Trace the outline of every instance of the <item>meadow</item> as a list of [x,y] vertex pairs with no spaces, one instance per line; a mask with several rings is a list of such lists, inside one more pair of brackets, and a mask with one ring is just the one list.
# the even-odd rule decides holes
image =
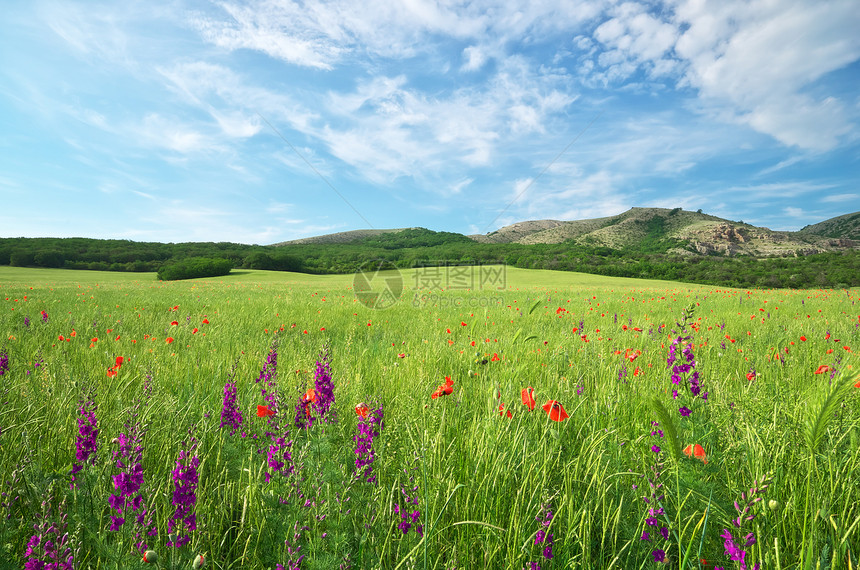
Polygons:
[[355,294],[352,276],[317,276],[248,270],[217,278],[162,283],[142,274],[0,268],[0,568],[54,568],[443,569],[776,568],[857,568],[860,561],[860,392],[858,290],[746,290],[512,268],[487,278],[403,271],[403,295],[387,309],[372,308]]

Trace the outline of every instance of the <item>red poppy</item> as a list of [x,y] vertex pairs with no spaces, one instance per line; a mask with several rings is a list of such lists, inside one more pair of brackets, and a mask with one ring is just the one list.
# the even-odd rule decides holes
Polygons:
[[357,415],[363,419],[366,418],[367,414],[369,413],[369,409],[367,405],[363,403],[361,403],[355,406],[355,408]]
[[[501,416],[505,415],[505,404],[501,403],[499,407],[499,415]],[[512,418],[512,413],[509,409],[506,413],[506,414],[508,418]]]
[[316,394],[314,389],[310,387],[307,391],[303,396],[303,401],[308,402],[315,402],[316,400]]
[[120,356],[118,356],[115,361],[115,365],[118,367],[122,365],[124,361],[124,357]]
[[754,372],[751,371],[746,374],[746,378],[750,381],[753,381],[755,378],[757,374]]
[[820,365],[813,374],[821,374],[832,371],[831,367],[827,365]]
[[435,390],[431,396],[431,399],[436,399],[441,396],[446,395],[452,394],[453,390],[453,381],[449,376],[445,376],[445,383],[441,385]]
[[196,334],[197,333],[199,329],[197,327],[193,328],[192,333],[192,334]]
[[167,337],[165,340],[167,344],[169,344],[173,342],[175,340],[171,337]]
[[805,342],[808,339],[804,336],[800,336],[800,340]]
[[494,353],[491,359],[492,362],[499,361],[500,359],[497,353]]
[[262,405],[257,405],[257,413],[258,417],[264,417],[271,416],[275,414],[275,412],[266,406]]
[[172,327],[173,326],[177,326],[179,324],[177,320],[176,322],[175,320],[171,322]]
[[406,354],[404,353],[400,353],[396,356],[398,356],[398,358],[405,358],[406,356]]
[[202,320],[202,324],[209,324],[209,320],[205,318]]
[[703,448],[700,444],[692,444],[687,446],[684,450],[684,454],[690,457],[694,457],[701,460],[704,464],[708,463],[707,459],[706,454]]
[[534,397],[534,390],[530,385],[527,389],[523,389],[521,395],[522,399],[522,403],[527,406],[530,411],[534,410],[536,403]]
[[552,420],[557,422],[565,420],[569,417],[562,405],[558,402],[554,400],[550,400],[545,404],[544,403],[543,408],[547,413]]

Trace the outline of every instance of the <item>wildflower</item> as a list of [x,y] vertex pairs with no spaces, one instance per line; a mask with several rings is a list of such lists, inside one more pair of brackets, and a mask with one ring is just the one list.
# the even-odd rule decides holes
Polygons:
[[534,397],[534,390],[530,385],[527,389],[523,389],[521,395],[522,399],[522,403],[531,411],[535,409],[536,403]]
[[148,550],[144,552],[142,561],[145,563],[154,564],[158,563],[158,556],[156,552],[152,550]]
[[365,403],[361,403],[355,406],[355,410],[358,416],[362,419],[366,418],[369,411],[368,407]]
[[330,351],[327,346],[320,355],[316,363],[314,388],[313,392],[309,391],[312,395],[312,406],[318,417],[327,423],[332,423],[336,422],[336,414],[333,407],[335,402],[334,387],[331,372],[331,358]]
[[[401,482],[401,492],[404,506],[401,507],[400,503],[395,503],[394,508],[394,513],[400,516],[401,520],[397,527],[405,536],[413,527],[417,535],[423,538],[423,525],[418,523],[421,514],[418,508],[418,487],[414,483],[414,476],[409,474],[409,468],[404,468],[404,472],[409,476],[408,483],[405,481]],[[412,469],[417,469],[417,464]],[[413,485],[410,490],[409,485]],[[411,507],[415,507],[414,511]]]
[[704,464],[708,463],[707,459],[706,454],[703,447],[699,444],[692,444],[687,446],[684,450],[684,454],[690,457],[694,457],[701,460]]
[[175,536],[175,531],[184,528],[185,533],[167,542],[167,546],[181,547],[190,541],[190,536],[186,533],[196,530],[196,515],[193,511],[196,503],[196,491],[198,483],[198,476],[199,458],[196,452],[197,448],[197,441],[193,433],[194,428],[192,427],[183,443],[172,474],[174,489],[172,497],[172,503],[175,508],[174,512],[168,523],[168,532]]
[[436,399],[441,396],[446,395],[452,394],[453,390],[453,381],[449,376],[445,376],[445,383],[441,385],[436,389],[431,396],[431,399]]
[[551,420],[558,422],[567,419],[569,416],[560,403],[554,400],[549,400],[543,407],[544,411],[546,411]]
[[257,405],[257,416],[263,418],[261,417],[266,417],[275,415],[275,411],[264,405]]
[[230,436],[234,435],[241,428],[243,421],[243,416],[239,408],[237,400],[237,388],[233,377],[237,368],[238,360],[234,365],[231,375],[224,387],[224,391],[220,423],[219,428],[228,427],[231,429]]
[[505,413],[505,405],[504,403],[500,403],[499,408],[499,414],[500,416],[504,416],[506,414],[508,418],[512,418],[512,412],[508,409]]
[[534,519],[542,525],[536,534],[534,546],[542,546],[542,554],[545,559],[549,560],[553,558],[552,548],[553,546],[553,534],[547,533],[554,517],[551,505],[547,504],[542,506],[541,511]]
[[[769,476],[765,476],[761,483],[755,482],[752,488],[741,494],[741,500],[745,502],[742,507],[736,500],[734,504],[738,517],[731,521],[732,525],[740,530],[744,524],[754,519],[755,515],[751,513],[752,504],[762,501],[762,497],[758,495],[769,487]],[[747,567],[745,558],[747,554],[746,548],[755,544],[756,540],[754,533],[750,532],[744,536],[742,546],[738,542],[730,529],[724,528],[720,536],[724,541],[725,554],[733,561],[739,561],[741,570],[745,570]],[[759,570],[760,562],[753,565],[753,570]]]
[[174,339],[171,337],[167,337],[165,340],[167,344],[174,342]]
[[[376,483],[376,477],[372,466],[375,459],[375,451],[373,447],[374,438],[378,437],[384,425],[383,419],[385,415],[381,403],[377,408],[365,413],[358,422],[358,433],[353,439],[356,444],[355,455],[356,478],[372,483]],[[369,409],[364,405],[365,410]]]
[[9,360],[8,353],[3,349],[0,353],[0,376],[3,376],[9,369]]
[[73,464],[71,472],[71,488],[75,488],[76,474],[82,470],[86,463],[95,464],[97,447],[98,426],[95,414],[97,407],[94,401],[94,392],[90,391],[79,400],[79,410],[78,428],[79,432],[76,438],[76,463]]
[[815,370],[814,374],[820,374],[832,371],[833,370],[830,366],[826,365],[821,365]]
[[299,396],[295,409],[294,425],[299,429],[306,429],[312,426],[314,419],[310,411],[311,403],[316,401],[316,396],[314,390],[311,388],[303,394]]
[[31,536],[24,554],[26,561],[24,566],[25,570],[70,570],[74,569],[73,558],[73,551],[68,543],[69,539],[67,528],[65,508],[65,499],[59,504],[56,518],[53,517],[50,503],[53,498],[50,494],[42,504],[43,511],[40,517],[41,520],[39,524],[34,525],[35,534]]

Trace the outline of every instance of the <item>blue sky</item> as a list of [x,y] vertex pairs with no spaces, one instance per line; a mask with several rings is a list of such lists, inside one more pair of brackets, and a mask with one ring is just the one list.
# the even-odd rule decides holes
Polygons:
[[525,219],[583,219],[617,214],[633,206],[680,207],[786,231],[860,209],[860,16],[855,0],[675,0],[638,2],[513,0],[361,2],[341,0],[323,2],[159,0],[112,2],[6,0],[0,29],[0,236],[76,236],[154,241],[225,241],[262,244],[352,229],[419,226],[463,233],[485,233]]

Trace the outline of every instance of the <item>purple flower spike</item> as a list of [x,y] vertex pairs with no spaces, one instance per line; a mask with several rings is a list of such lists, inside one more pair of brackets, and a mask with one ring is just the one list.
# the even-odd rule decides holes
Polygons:
[[172,541],[168,541],[167,546],[181,547],[191,541],[188,532],[196,530],[196,516],[194,509],[196,502],[196,491],[198,484],[198,476],[199,458],[197,454],[197,441],[194,437],[192,428],[182,446],[172,474],[174,489],[172,499],[172,503],[175,508],[174,512],[168,523],[168,533],[185,532]]
[[98,425],[95,413],[97,409],[94,399],[94,392],[90,391],[80,399],[78,426],[79,432],[76,438],[76,463],[74,463],[71,472],[71,486],[72,490],[76,485],[76,474],[81,471],[86,464],[95,464],[97,448]]

